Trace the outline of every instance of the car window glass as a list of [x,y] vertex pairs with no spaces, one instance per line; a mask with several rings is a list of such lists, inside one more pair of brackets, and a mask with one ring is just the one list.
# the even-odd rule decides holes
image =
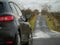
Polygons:
[[3,5],[0,1],[0,11],[2,9]]
[[22,13],[19,7],[17,7],[19,6],[14,4],[15,7],[18,13],[19,18],[21,15],[22,17]]
[[4,6],[2,2],[0,2],[0,12],[3,12],[4,8]]
[[15,14],[14,16],[18,18],[19,18],[18,13],[13,3],[10,3],[10,5],[12,9]]
[[15,9],[13,4],[11,3],[10,2],[10,6],[13,12],[17,14],[17,13],[16,9]]

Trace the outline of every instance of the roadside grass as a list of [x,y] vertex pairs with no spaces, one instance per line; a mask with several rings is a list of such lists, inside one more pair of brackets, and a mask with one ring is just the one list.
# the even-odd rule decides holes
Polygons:
[[36,15],[32,16],[28,21],[30,24],[33,32],[35,25],[36,19]]
[[51,18],[48,18],[47,14],[46,16],[47,24],[49,29],[52,30],[53,30],[53,22],[48,20]]
[[[55,21],[51,20],[50,19],[46,14],[46,16],[47,24],[49,29],[55,31],[60,32],[60,27],[59,29],[54,25],[56,21],[55,19]],[[57,28],[57,29],[56,30],[56,28]]]

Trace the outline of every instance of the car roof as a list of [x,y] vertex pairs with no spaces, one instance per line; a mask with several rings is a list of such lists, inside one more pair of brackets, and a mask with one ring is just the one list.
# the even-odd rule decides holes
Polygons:
[[20,3],[19,2],[18,0],[0,0],[0,2],[11,2],[11,1],[16,3]]
[[0,2],[13,2],[19,5],[22,10],[24,9],[24,6],[22,6],[23,4],[18,0],[0,0]]
[[0,2],[8,2],[10,0],[0,0]]

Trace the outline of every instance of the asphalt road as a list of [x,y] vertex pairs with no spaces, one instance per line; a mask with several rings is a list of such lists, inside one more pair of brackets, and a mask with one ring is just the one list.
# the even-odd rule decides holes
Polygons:
[[45,16],[39,15],[37,17],[35,29],[33,32],[33,44],[31,45],[60,45],[60,33],[53,31],[49,30],[47,25],[46,18]]

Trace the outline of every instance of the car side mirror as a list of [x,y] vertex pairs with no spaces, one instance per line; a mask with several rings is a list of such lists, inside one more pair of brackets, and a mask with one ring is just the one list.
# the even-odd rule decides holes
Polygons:
[[25,22],[27,20],[22,16],[21,15],[19,21],[22,22],[22,21]]

